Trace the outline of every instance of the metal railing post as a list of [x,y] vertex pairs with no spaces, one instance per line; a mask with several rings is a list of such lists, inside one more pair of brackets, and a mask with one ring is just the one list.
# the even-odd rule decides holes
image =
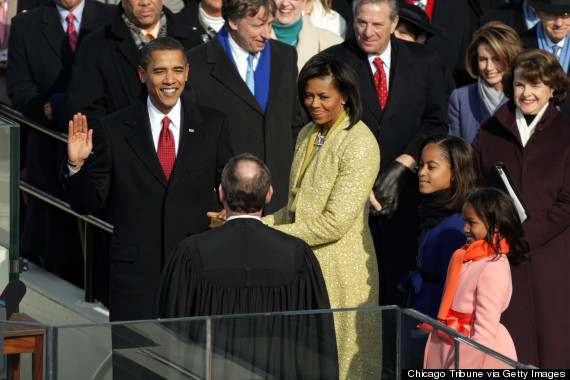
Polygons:
[[93,267],[92,242],[92,225],[86,222],[84,232],[84,250],[85,254],[84,259],[84,280],[85,302],[94,302],[93,285]]
[[[19,236],[20,200],[20,196],[18,188],[15,186],[10,186],[10,216],[9,214],[10,222],[10,242],[9,253],[10,267],[9,280],[19,279],[19,242],[20,234]],[[19,183],[20,179],[20,159],[19,161],[20,149],[19,144],[20,132],[20,128],[12,128],[10,135],[10,155],[12,158],[18,156],[18,160],[10,159],[10,183]]]

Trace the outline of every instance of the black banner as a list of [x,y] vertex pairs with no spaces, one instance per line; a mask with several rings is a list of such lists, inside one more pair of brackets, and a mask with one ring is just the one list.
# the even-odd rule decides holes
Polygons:
[[525,380],[536,379],[547,379],[549,380],[565,378],[570,378],[570,370],[553,370],[531,369],[496,369],[498,370],[489,369],[477,370],[465,369],[433,370],[435,369],[426,370],[406,369],[402,371],[402,380],[419,379],[508,379],[521,379]]

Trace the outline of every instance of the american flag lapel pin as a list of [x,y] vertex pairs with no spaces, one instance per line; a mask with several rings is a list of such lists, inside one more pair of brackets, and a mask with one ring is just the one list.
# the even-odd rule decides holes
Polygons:
[[190,134],[191,133],[194,133],[196,131],[193,129],[189,129]]

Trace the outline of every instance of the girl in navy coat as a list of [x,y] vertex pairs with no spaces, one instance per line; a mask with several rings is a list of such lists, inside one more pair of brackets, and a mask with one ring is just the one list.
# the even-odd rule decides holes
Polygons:
[[[481,185],[481,177],[476,155],[472,147],[462,138],[444,135],[435,135],[425,139],[420,146],[419,167],[418,175],[419,179],[420,203],[418,208],[420,225],[419,243],[417,261],[417,268],[402,280],[399,289],[405,292],[405,307],[412,308],[431,317],[436,319],[443,291],[449,262],[453,253],[465,244],[466,238],[461,210],[465,200],[472,191]],[[404,347],[404,353],[411,349],[412,360],[404,368],[421,367],[423,352],[428,333],[414,329],[410,348]]]
[[418,172],[420,197],[419,212],[420,227],[419,244],[416,270],[406,277],[400,287],[406,292],[406,307],[411,307],[433,318],[437,316],[450,257],[459,248],[465,244],[466,236],[463,230],[464,225],[461,213],[461,208],[469,193],[481,184],[481,177],[474,149],[464,140],[454,136],[437,135],[425,139],[420,147],[419,168]]

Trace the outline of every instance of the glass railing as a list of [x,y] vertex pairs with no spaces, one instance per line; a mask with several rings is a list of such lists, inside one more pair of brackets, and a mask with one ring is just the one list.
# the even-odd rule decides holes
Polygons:
[[[20,129],[18,124],[11,120],[0,116],[0,245],[8,250],[10,257],[10,263],[18,263],[19,241],[19,180],[20,152],[19,148],[20,144]],[[17,278],[18,274],[17,268],[10,264],[10,278]]]
[[94,302],[93,288],[97,279],[94,275],[94,261],[92,253],[92,226],[112,234],[114,226],[92,215],[81,215],[73,211],[67,202],[20,179],[20,125],[24,131],[34,130],[63,142],[67,143],[67,135],[41,125],[29,119],[8,105],[0,103],[0,246],[6,247],[10,253],[10,279],[18,278],[20,272],[27,269],[19,260],[19,229],[20,221],[19,194],[21,190],[25,196],[36,198],[77,218],[81,225],[80,231],[82,253],[85,261],[84,274],[85,282],[84,286],[86,302]]
[[[347,375],[352,378],[373,379],[401,379],[405,371],[422,368],[424,347],[427,336],[416,328],[417,324],[424,322],[448,332],[455,340],[456,354],[450,357],[451,363],[462,363],[461,354],[467,351],[472,359],[473,353],[496,361],[500,367],[523,368],[523,364],[511,360],[470,340],[465,336],[413,310],[401,310],[395,306],[370,308],[274,313],[155,320],[87,325],[51,326],[36,325],[46,330],[45,359],[45,379],[332,379]],[[341,321],[348,313],[356,317],[358,333],[355,343],[358,349],[344,351],[346,366],[339,366],[336,348],[346,344],[336,340],[332,320]],[[373,331],[358,326],[371,326],[370,321],[380,329]]]

